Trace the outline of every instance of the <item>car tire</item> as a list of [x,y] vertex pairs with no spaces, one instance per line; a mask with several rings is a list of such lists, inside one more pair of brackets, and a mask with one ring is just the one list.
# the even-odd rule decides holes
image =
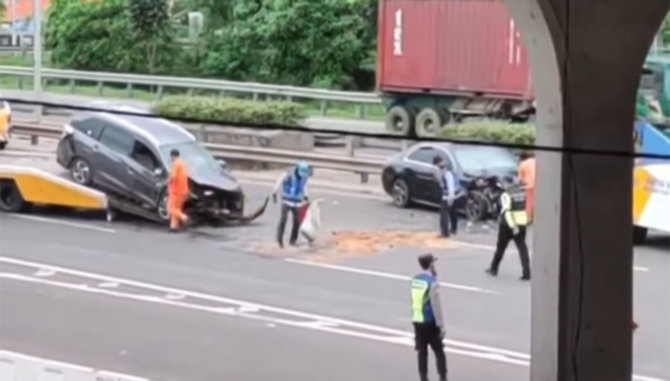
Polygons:
[[394,205],[401,208],[407,208],[410,204],[410,189],[407,183],[404,179],[400,178],[396,178],[393,183],[391,193]]
[[413,110],[403,105],[395,105],[389,109],[386,115],[385,124],[387,131],[397,135],[411,137],[414,133],[414,123],[415,119]]
[[74,182],[80,185],[89,186],[92,182],[92,169],[89,163],[85,159],[76,157],[71,161],[69,169],[70,169],[70,175]]
[[23,211],[28,205],[23,198],[19,189],[15,182],[12,180],[0,180],[0,211],[11,213],[15,213]]
[[7,141],[0,141],[0,150],[4,150],[6,147],[8,143]]
[[648,233],[648,229],[646,228],[641,227],[637,226],[633,226],[633,241],[634,245],[638,245],[643,244],[646,238]]
[[157,215],[162,222],[166,225],[169,225],[170,219],[168,205],[168,199],[167,190],[164,190],[159,199],[158,206],[156,210]]
[[417,116],[415,124],[416,134],[419,137],[430,137],[430,138],[439,136],[440,132],[443,128],[444,118],[438,111],[430,107],[428,107],[421,110]]
[[474,223],[480,222],[484,220],[487,214],[487,202],[485,197],[483,193],[478,191],[471,191],[468,195],[465,208],[465,213],[468,221]]

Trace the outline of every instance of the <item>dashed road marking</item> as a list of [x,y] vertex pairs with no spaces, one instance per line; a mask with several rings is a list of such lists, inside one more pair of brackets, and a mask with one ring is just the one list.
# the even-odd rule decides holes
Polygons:
[[[290,258],[284,260],[289,263],[315,267],[352,273],[390,279],[406,281],[411,281],[411,277],[402,275],[371,270],[357,268],[345,266],[328,264]],[[463,291],[475,292],[489,294],[500,294],[500,292],[481,288],[472,286],[451,283],[443,282],[439,282],[440,286],[447,288]]]

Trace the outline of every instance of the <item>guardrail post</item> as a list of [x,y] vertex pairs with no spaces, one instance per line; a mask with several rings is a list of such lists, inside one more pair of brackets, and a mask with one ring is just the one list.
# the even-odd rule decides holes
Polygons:
[[369,180],[369,174],[366,172],[362,172],[358,174],[360,175],[360,180],[362,184],[367,184]]
[[346,152],[347,156],[353,157],[355,154],[355,149],[359,142],[359,138],[355,136],[347,136],[346,139]]
[[23,76],[19,76],[18,79],[18,86],[19,90],[23,90],[24,88],[24,78]]
[[220,98],[221,97],[225,97],[226,95],[226,91],[222,90],[220,90],[218,94]]
[[103,83],[102,81],[98,81],[97,84],[98,96],[103,96],[104,91],[103,88]]
[[32,146],[38,145],[39,141],[39,136],[37,134],[33,134],[30,136],[31,144]]
[[320,112],[322,116],[326,116],[329,106],[329,102],[326,100],[322,100],[320,104]]
[[404,151],[408,150],[410,147],[411,146],[410,141],[406,140],[402,140],[401,143],[401,150]]
[[128,83],[126,89],[126,93],[128,98],[133,98],[133,89],[134,91],[133,85],[132,83]]
[[366,106],[364,105],[358,104],[356,107],[357,113],[357,117],[360,119],[364,119],[366,114]]
[[159,85],[157,88],[157,98],[158,100],[162,100],[163,99],[163,95],[164,89],[162,85]]
[[69,88],[68,90],[70,94],[74,94],[75,93],[76,85],[76,80],[74,79],[70,79],[69,84]]
[[252,92],[252,97],[253,101],[258,101],[259,97],[259,94],[255,92],[253,94]]

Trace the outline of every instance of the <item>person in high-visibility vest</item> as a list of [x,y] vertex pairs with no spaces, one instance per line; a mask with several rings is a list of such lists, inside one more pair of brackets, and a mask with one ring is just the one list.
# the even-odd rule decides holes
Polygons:
[[170,230],[173,232],[177,231],[181,226],[185,226],[189,220],[183,210],[184,203],[189,193],[188,176],[188,172],[184,163],[180,158],[180,153],[177,149],[173,149],[170,153],[172,161],[172,168],[168,183],[168,212],[170,219]]
[[526,233],[528,221],[526,210],[526,195],[523,187],[519,184],[514,184],[514,179],[506,177],[499,185],[503,190],[500,200],[501,206],[501,210],[496,249],[490,266],[486,271],[495,277],[498,273],[499,265],[503,258],[506,249],[510,241],[513,240],[518,250],[522,267],[522,275],[521,280],[527,281],[531,278],[529,251],[526,242]]
[[526,210],[529,221],[533,221],[534,217],[535,192],[536,170],[536,159],[528,153],[526,151],[520,155],[521,161],[518,172],[520,182],[524,185],[526,194]]
[[277,228],[277,242],[280,248],[284,246],[283,241],[288,215],[292,214],[292,227],[289,241],[290,245],[295,246],[298,240],[300,224],[300,208],[302,204],[308,200],[307,193],[307,185],[311,172],[309,164],[305,161],[301,160],[290,170],[279,178],[274,188],[272,196],[273,202],[277,203],[277,193],[281,193],[281,209],[279,222]]
[[418,357],[418,368],[421,381],[428,381],[428,346],[434,353],[440,381],[447,381],[447,367],[443,341],[445,333],[443,316],[441,307],[436,270],[434,265],[436,258],[431,254],[423,254],[418,259],[422,272],[413,277],[411,285],[412,318],[415,334],[415,347]]

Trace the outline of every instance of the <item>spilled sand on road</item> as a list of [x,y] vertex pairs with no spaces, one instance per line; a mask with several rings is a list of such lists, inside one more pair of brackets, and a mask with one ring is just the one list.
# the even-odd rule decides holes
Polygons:
[[326,262],[333,262],[344,259],[377,255],[395,248],[403,247],[417,249],[447,249],[455,247],[455,243],[446,238],[441,237],[434,232],[389,230],[387,231],[345,231],[333,232],[326,238],[320,238],[311,246],[304,244],[297,247],[286,247],[280,250],[275,243],[260,243],[251,247],[250,250],[261,254],[284,257],[302,257],[313,261]]

